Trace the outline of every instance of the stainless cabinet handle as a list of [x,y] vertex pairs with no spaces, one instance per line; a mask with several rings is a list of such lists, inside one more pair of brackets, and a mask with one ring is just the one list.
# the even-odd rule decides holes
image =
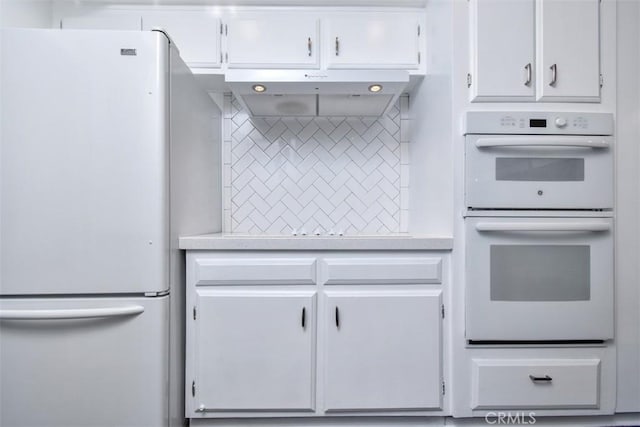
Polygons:
[[338,328],[340,327],[339,310],[339,309],[336,305],[335,312],[335,319],[336,327]]
[[531,63],[529,63],[524,67],[527,73],[526,81],[524,83],[525,86],[529,86],[531,85],[532,77],[532,67]]
[[339,39],[340,38],[336,37],[335,44],[335,55],[338,56],[339,56]]
[[555,87],[555,86],[557,82],[557,64],[554,64],[550,66],[550,69],[552,73],[551,82],[550,80],[549,86]]
[[550,376],[546,375],[543,377],[538,377],[533,375],[529,375],[529,378],[534,382],[551,382],[552,380],[552,378]]
[[304,306],[302,309],[302,314],[301,323],[302,329],[305,329],[306,325],[306,309]]
[[0,310],[0,319],[15,320],[54,320],[99,318],[127,316],[140,314],[144,312],[144,306],[135,305],[134,306],[84,309],[48,309]]
[[308,49],[308,56],[311,57],[312,55],[312,42],[310,37],[309,36],[307,45]]

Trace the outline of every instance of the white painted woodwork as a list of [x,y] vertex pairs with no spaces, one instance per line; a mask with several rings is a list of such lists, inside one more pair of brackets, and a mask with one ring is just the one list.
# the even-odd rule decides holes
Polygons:
[[[315,403],[315,345],[316,339],[315,304],[315,291],[283,291],[265,290],[222,291],[215,289],[198,288],[196,292],[197,320],[187,319],[195,324],[195,383],[196,391],[193,398],[193,409],[203,407],[211,411],[277,411],[313,411]],[[304,328],[302,324],[302,312],[304,308],[306,317]]]
[[535,101],[535,82],[534,16],[534,0],[470,0],[470,14],[472,49],[472,101]]
[[[324,306],[325,347],[324,412],[355,411],[385,411],[437,409],[441,407],[441,291],[333,291],[326,291]],[[339,311],[336,320],[336,307]]]
[[377,257],[353,258],[335,258],[327,257],[322,260],[321,269],[323,277],[322,282],[327,285],[350,284],[363,284],[367,283],[378,284],[430,284],[441,283],[442,277],[442,258],[415,257],[411,258],[381,258]]
[[89,29],[112,30],[121,30],[138,31],[142,29],[142,19],[140,11],[130,10],[113,10],[87,9],[85,13],[65,16],[60,20],[60,27],[63,29]]
[[[425,71],[425,33],[423,13],[416,9],[373,10],[369,7],[336,12],[336,8],[324,7],[311,11],[302,7],[290,7],[285,9],[220,7],[212,8],[184,5],[148,7],[144,5],[115,7],[82,6],[60,7],[61,25],[65,28],[146,30],[156,28],[164,29],[177,44],[186,63],[200,74],[209,73],[216,74],[215,68],[226,69],[242,68],[257,69],[399,69],[422,75]],[[339,41],[339,54],[335,54],[336,36]]]
[[323,19],[323,47],[326,57],[326,68],[349,68],[353,69],[382,68],[417,69],[423,58],[419,58],[419,37],[418,33],[419,19],[418,14],[406,13],[361,13],[343,13]]
[[[571,0],[471,0],[469,5],[471,46],[470,93],[471,101],[525,101],[600,102],[600,0],[575,1]],[[525,67],[531,63],[531,82],[527,85],[529,71]],[[556,81],[552,84],[553,76],[552,65],[556,71]]]
[[[600,29],[599,20],[600,0],[537,0],[536,24],[537,28],[537,78],[538,99],[545,101],[598,101],[600,96],[600,55],[599,51]],[[557,66],[556,81],[555,85],[550,85],[553,65]]]
[[288,13],[250,13],[234,15],[226,24],[225,32],[227,39],[228,68],[318,68],[320,55],[319,22],[318,17],[300,13],[296,14]]
[[174,10],[144,10],[142,14],[142,30],[161,29],[166,32],[176,44],[184,61],[192,68],[220,68],[222,59],[220,53],[221,27],[221,20],[213,14],[202,11]]
[[[546,408],[598,408],[600,393],[600,359],[472,359],[472,409],[511,408],[525,409]],[[550,381],[533,381],[529,375],[538,378],[550,377]]]
[[287,258],[283,257],[259,258],[196,258],[195,263],[195,269],[196,285],[252,285],[256,284],[293,285],[310,285],[316,283],[316,258],[306,257]]

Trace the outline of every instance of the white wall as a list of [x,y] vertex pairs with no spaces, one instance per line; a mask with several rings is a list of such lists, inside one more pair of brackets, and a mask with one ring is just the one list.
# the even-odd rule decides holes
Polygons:
[[620,0],[618,4],[617,29],[618,41],[617,69],[618,73],[617,116],[617,143],[616,240],[616,337],[618,365],[617,384],[617,412],[640,411],[640,232],[640,128],[640,2],[633,0]]
[[52,20],[52,4],[51,0],[0,0],[0,26],[5,27],[23,27],[46,28],[50,28]]
[[426,28],[428,44],[426,59],[427,75],[410,95],[410,113],[411,125],[409,150],[411,162],[409,190],[410,196],[409,233],[450,237],[453,232],[454,213],[453,208],[453,134],[451,93],[452,89],[452,62],[453,52],[451,23],[452,2],[447,0],[433,0],[428,3],[426,10]]

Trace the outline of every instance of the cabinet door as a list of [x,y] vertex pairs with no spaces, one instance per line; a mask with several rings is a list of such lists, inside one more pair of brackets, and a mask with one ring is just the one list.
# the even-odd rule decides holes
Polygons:
[[263,14],[259,15],[242,15],[230,20],[227,26],[227,44],[228,68],[319,68],[319,56],[318,19],[307,16],[288,16],[284,14],[274,15]]
[[392,411],[435,409],[441,407],[441,314],[441,291],[327,291],[325,305],[326,346],[325,361],[325,411],[379,410]]
[[537,14],[536,18],[537,34],[538,79],[537,84],[539,100],[548,101],[599,102],[600,93],[599,18],[600,0],[537,0]]
[[150,30],[156,28],[164,30],[171,38],[179,49],[181,58],[192,68],[217,68],[221,67],[220,44],[221,22],[217,17],[203,11],[185,11],[174,10],[170,11],[148,11],[143,14],[143,30]]
[[346,14],[328,18],[324,21],[323,36],[328,68],[349,68],[353,69],[382,68],[417,69],[421,60],[419,52],[419,20],[417,15],[405,13],[360,13],[356,15]]
[[472,101],[535,101],[534,50],[534,0],[470,0],[472,46],[472,74],[471,95]]
[[132,10],[96,10],[88,9],[81,14],[62,17],[60,24],[62,29],[86,29],[109,30],[122,30],[137,31],[141,30],[141,12]]
[[198,289],[196,296],[197,315],[195,322],[195,358],[189,358],[195,362],[195,391],[191,408],[207,412],[261,410],[313,411],[315,403],[315,292],[278,291],[262,290],[241,291],[235,290],[227,291]]

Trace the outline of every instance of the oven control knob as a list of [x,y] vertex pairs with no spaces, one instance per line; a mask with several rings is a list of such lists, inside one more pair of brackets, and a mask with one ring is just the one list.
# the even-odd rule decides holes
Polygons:
[[563,117],[556,117],[555,119],[555,123],[556,127],[561,128],[563,128],[567,126],[567,119]]

